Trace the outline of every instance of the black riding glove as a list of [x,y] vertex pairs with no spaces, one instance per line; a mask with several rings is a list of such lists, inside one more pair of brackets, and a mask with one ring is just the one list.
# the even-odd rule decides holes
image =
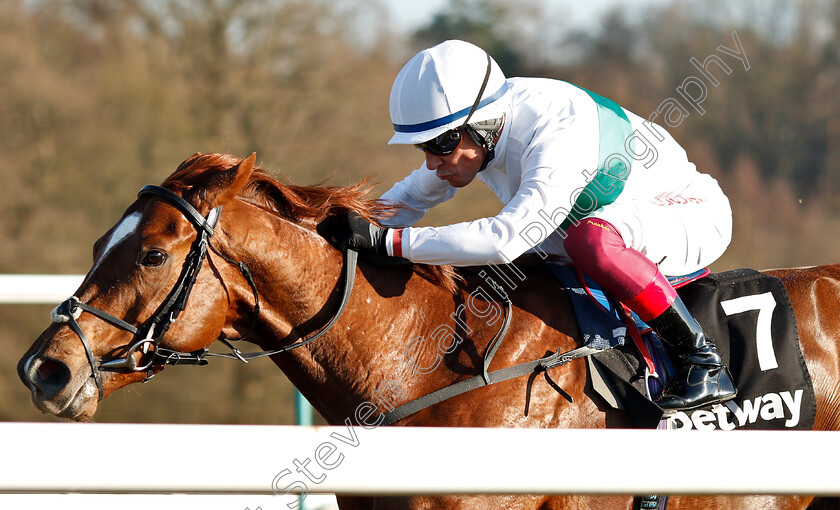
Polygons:
[[378,256],[388,256],[386,245],[386,234],[389,229],[375,225],[362,217],[357,213],[351,211],[338,219],[339,225],[338,234],[335,243],[338,248],[343,250],[349,248],[364,252],[371,253]]

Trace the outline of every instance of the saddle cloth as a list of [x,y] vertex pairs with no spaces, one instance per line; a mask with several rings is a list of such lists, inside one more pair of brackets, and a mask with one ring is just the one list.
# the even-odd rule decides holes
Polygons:
[[[686,305],[716,345],[734,378],[739,393],[732,401],[686,412],[679,411],[668,415],[670,429],[812,429],[817,406],[812,383],[799,346],[797,326],[789,298],[780,280],[750,269],[739,269],[721,273],[680,278],[671,280]],[[552,264],[552,270],[570,297],[584,339],[601,337],[621,325],[637,328],[628,334],[635,340],[595,354],[588,359],[593,385],[609,403],[628,412],[639,427],[655,428],[664,414],[653,402],[673,372],[670,357],[674,360],[673,365],[679,366],[679,360],[637,316],[631,321],[624,317],[625,309],[608,297],[597,284],[571,267]]]

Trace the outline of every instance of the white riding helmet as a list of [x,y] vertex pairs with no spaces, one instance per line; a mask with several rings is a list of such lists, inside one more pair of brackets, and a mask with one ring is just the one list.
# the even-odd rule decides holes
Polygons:
[[[504,113],[500,99],[504,96],[509,87],[505,77],[498,65],[484,50],[468,42],[457,40],[449,40],[420,52],[405,65],[395,79],[390,96],[390,114],[395,133],[388,144],[415,144],[425,142],[451,129],[461,126],[471,113],[469,123],[501,117]],[[476,104],[480,90],[482,99]],[[482,91],[485,76],[488,80]]]

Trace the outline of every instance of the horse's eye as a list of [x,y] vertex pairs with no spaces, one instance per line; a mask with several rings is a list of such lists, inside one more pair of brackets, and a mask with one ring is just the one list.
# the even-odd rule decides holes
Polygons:
[[146,252],[141,261],[141,265],[154,267],[159,266],[165,262],[167,258],[167,254],[162,251],[158,250],[151,250]]

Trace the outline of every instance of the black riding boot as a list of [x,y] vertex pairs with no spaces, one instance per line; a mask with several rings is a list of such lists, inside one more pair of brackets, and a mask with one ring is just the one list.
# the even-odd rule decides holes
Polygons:
[[715,346],[707,337],[701,327],[686,308],[681,299],[677,297],[673,304],[660,315],[647,322],[664,342],[673,347],[682,359],[683,366],[674,379],[669,383],[656,403],[664,410],[687,410],[725,401],[735,397],[737,392],[730,374],[717,351]]

